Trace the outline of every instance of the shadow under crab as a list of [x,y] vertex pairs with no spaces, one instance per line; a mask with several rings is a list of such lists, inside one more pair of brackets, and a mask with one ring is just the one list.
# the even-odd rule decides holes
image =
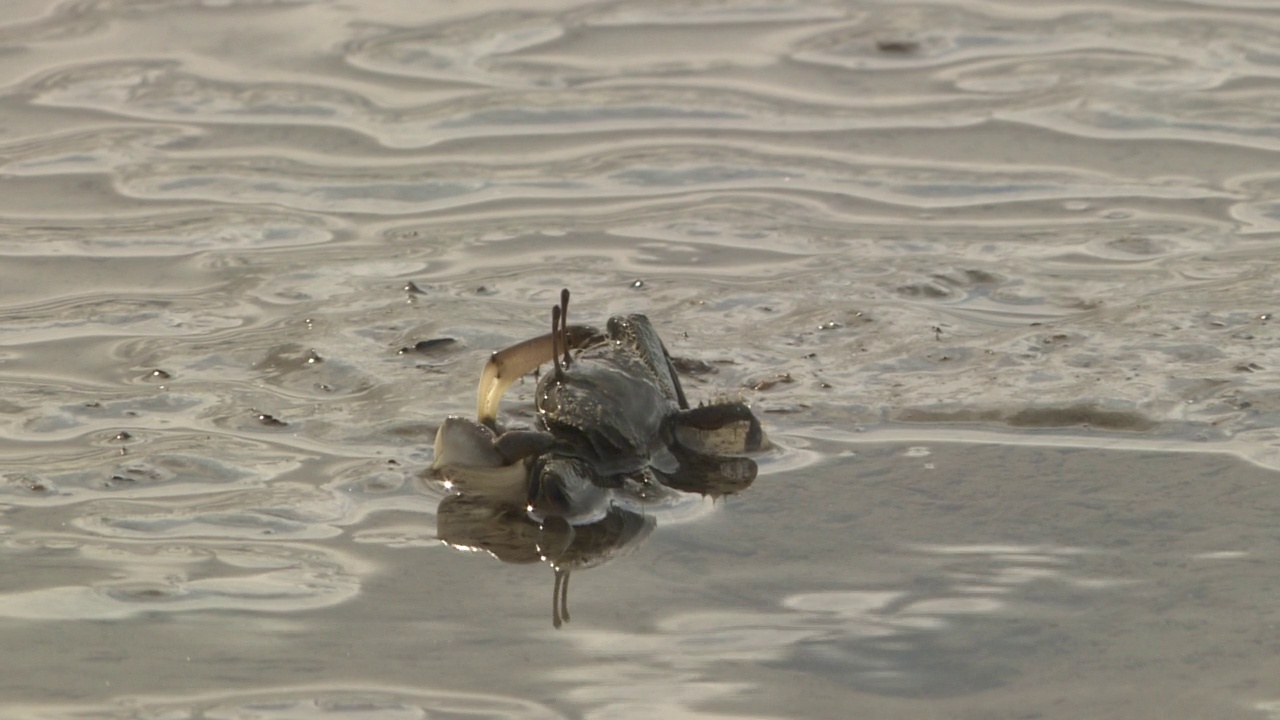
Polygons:
[[[610,317],[604,330],[567,323],[569,292],[565,289],[552,312],[551,332],[494,353],[483,370],[478,390],[476,421],[451,416],[439,427],[431,473],[452,493],[439,504],[438,535],[449,544],[483,549],[508,562],[545,561],[556,570],[552,618],[557,628],[568,617],[565,603],[570,570],[596,566],[636,546],[651,532],[654,522],[643,507],[676,491],[719,497],[744,490],[756,479],[757,463],[740,453],[759,451],[765,442],[759,421],[744,403],[730,400],[690,408],[669,354],[647,318],[638,314]],[[516,380],[549,361],[554,367],[539,379],[535,392],[536,422],[535,428],[504,430],[498,426],[498,408],[505,391]]]

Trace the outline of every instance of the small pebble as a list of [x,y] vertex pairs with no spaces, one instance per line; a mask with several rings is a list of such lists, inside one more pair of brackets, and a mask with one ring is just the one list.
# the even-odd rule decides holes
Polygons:
[[898,39],[900,40],[880,40],[876,41],[876,49],[881,52],[891,54],[911,54],[920,51],[920,43],[912,40]]
[[269,414],[259,413],[257,416],[257,420],[262,424],[269,427],[284,427],[289,424],[276,418]]
[[419,341],[411,347],[402,347],[397,353],[403,355],[413,352],[426,354],[439,351],[451,346],[457,342],[454,338],[448,337],[442,337]]

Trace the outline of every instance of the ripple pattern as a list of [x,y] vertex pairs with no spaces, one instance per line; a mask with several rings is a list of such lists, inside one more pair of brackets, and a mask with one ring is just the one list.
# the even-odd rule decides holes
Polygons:
[[[21,0],[0,24],[0,456],[0,549],[15,581],[0,591],[0,625],[28,634],[74,618],[102,624],[230,616],[273,625],[270,637],[291,637],[290,613],[321,613],[362,599],[395,552],[433,553],[436,500],[418,481],[439,418],[472,411],[479,368],[490,352],[542,331],[556,292],[570,286],[596,323],[615,312],[645,312],[688,368],[692,400],[726,390],[751,402],[777,436],[827,425],[846,431],[905,423],[938,433],[963,425],[1005,433],[1219,442],[1260,462],[1280,466],[1280,327],[1275,319],[1280,273],[1280,14],[1265,0],[1088,2],[714,0],[431,4],[366,0]],[[986,600],[909,610],[898,595],[790,594],[771,615],[794,644],[837,633],[916,632],[926,646],[947,615],[982,616]],[[438,698],[391,690],[368,701],[310,691],[139,704],[155,717],[421,717]],[[722,651],[753,662],[776,661],[750,613],[696,630]],[[441,614],[421,629],[442,642],[472,637],[444,599],[464,572],[442,562],[427,591]],[[670,711],[741,691],[738,679],[710,674],[686,685]],[[558,710],[497,700],[471,706],[480,715],[558,716]],[[505,406],[516,423],[531,420],[532,382],[515,385]],[[583,703],[622,712],[634,698],[608,696]],[[116,712],[97,705],[66,709],[70,717]],[[840,662],[860,663],[859,648],[840,647]],[[673,636],[702,620],[671,619]]]

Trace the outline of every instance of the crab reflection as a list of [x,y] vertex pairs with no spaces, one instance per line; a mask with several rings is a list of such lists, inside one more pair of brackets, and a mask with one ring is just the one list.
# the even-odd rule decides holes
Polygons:
[[[570,572],[595,567],[632,552],[647,538],[656,525],[656,518],[647,510],[650,505],[681,491],[662,487],[612,491],[599,515],[584,523],[575,524],[557,514],[539,518],[531,516],[526,503],[527,489],[520,483],[493,473],[454,467],[436,475],[449,493],[440,501],[437,512],[437,534],[442,541],[457,549],[483,551],[504,562],[516,564],[546,563],[553,569],[552,620],[556,628],[569,619],[567,597]],[[705,489],[705,495],[717,497],[746,489],[754,480],[755,472],[742,475],[736,485],[728,487],[718,475]]]
[[[449,416],[437,432],[431,475],[451,493],[439,505],[438,530],[441,539],[455,547],[482,549],[507,562],[546,562],[554,569],[553,622],[557,628],[567,618],[567,588],[571,570],[599,565],[634,548],[651,532],[655,522],[645,508],[681,492],[718,497],[743,490],[755,480],[757,463],[741,454],[761,449],[765,442],[760,423],[743,401],[723,400],[690,408],[669,353],[646,316],[635,314],[610,318],[604,331],[567,323],[569,292],[565,289],[551,314],[551,332],[494,353],[481,373],[476,420]],[[520,377],[549,361],[554,369],[540,378],[535,392],[536,428],[505,430],[498,426],[498,405],[507,388]]]

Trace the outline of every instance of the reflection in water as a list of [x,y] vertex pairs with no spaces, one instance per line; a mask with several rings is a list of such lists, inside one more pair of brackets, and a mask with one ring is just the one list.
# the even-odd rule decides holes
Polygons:
[[[69,534],[34,534],[9,540],[7,547],[11,554],[5,570],[11,584],[0,593],[0,620],[63,621],[90,620],[119,621],[146,617],[175,616],[202,611],[285,614],[336,606],[354,598],[360,593],[360,578],[372,572],[369,563],[351,553],[313,543],[247,541],[194,536],[180,541],[84,540]],[[63,563],[50,562],[53,557],[64,559]]]
[[547,562],[555,572],[552,603],[553,624],[557,627],[569,619],[567,596],[570,571],[600,565],[637,547],[648,535],[655,525],[654,517],[615,505],[600,520],[584,525],[572,525],[561,517],[550,517],[541,522],[531,519],[521,508],[508,505],[491,497],[458,494],[446,496],[439,504],[437,521],[439,537],[451,547],[486,551],[506,563]]
[[546,562],[554,571],[552,602],[553,625],[558,628],[569,619],[567,596],[571,570],[599,566],[638,547],[655,527],[657,519],[645,509],[682,492],[692,492],[715,498],[747,489],[755,479],[755,462],[747,457],[737,459],[751,470],[739,475],[737,485],[729,485],[723,475],[708,471],[699,487],[697,477],[686,473],[681,475],[683,483],[679,490],[652,483],[599,489],[607,498],[603,515],[584,523],[572,523],[563,515],[532,516],[527,501],[529,480],[522,463],[516,468],[519,472],[514,478],[507,468],[473,468],[446,466],[432,473],[448,492],[437,508],[437,530],[440,540],[459,550],[486,552],[504,562],[520,564]]

